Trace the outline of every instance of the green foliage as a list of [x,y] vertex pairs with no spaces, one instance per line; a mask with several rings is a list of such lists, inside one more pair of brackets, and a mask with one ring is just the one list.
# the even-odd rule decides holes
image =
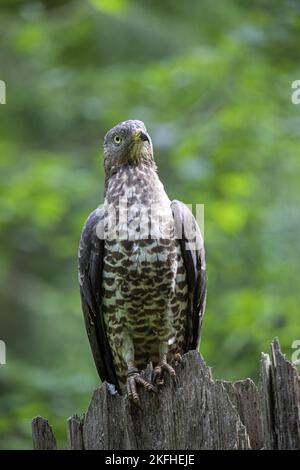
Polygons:
[[300,108],[291,104],[291,82],[300,78],[299,10],[298,1],[254,2],[250,5],[239,0],[174,2],[113,0],[23,2],[3,0],[1,4],[1,77],[7,84],[7,105],[0,105],[0,153],[1,297],[0,338],[7,344],[7,366],[0,366],[0,431],[2,448],[31,448],[30,419],[37,414],[47,415],[64,445],[66,416],[86,411],[91,392],[98,382],[83,324],[77,285],[77,246],[82,225],[88,214],[103,198],[102,140],[105,132],[117,122],[130,118],[144,120],[152,137],[160,175],[170,197],[189,203],[205,203],[205,235],[208,269],[208,299],[201,349],[215,376],[230,379],[250,376],[257,379],[260,351],[267,351],[272,337],[279,336],[283,350],[290,358],[292,341],[300,338],[299,319],[299,186],[300,169],[299,150]]

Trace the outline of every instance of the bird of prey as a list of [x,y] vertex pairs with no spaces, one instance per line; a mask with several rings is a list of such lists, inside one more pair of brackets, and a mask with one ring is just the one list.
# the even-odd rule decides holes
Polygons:
[[[158,176],[154,158],[152,142],[143,122],[138,120],[129,120],[120,123],[107,132],[104,141],[105,195],[104,204],[90,214],[82,230],[79,248],[79,283],[86,328],[97,369],[101,379],[113,385],[121,392],[126,387],[129,398],[138,403],[138,384],[150,391],[156,391],[158,385],[162,385],[164,373],[175,376],[174,364],[180,362],[182,354],[189,350],[198,348],[206,297],[206,276],[203,240],[198,225],[191,212],[181,201],[170,201]],[[153,380],[146,380],[142,372],[150,361],[154,366]]]

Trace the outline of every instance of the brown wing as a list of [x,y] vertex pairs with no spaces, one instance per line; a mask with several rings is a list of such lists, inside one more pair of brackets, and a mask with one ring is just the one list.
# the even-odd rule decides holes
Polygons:
[[205,308],[206,296],[206,275],[205,254],[203,240],[199,227],[192,213],[184,203],[174,200],[171,204],[175,225],[177,237],[179,241],[184,262],[187,274],[188,289],[189,295],[188,315],[186,344],[186,351],[193,349],[198,349],[200,342],[201,328]]
[[102,274],[104,243],[103,236],[101,238],[101,233],[103,234],[103,227],[104,213],[103,209],[99,208],[90,214],[83,228],[80,241],[78,254],[79,268],[79,283],[82,306],[86,328],[91,348],[96,366],[100,377],[102,381],[106,381],[118,387],[118,383],[112,357],[112,355],[106,333],[103,315],[101,309],[101,298]]

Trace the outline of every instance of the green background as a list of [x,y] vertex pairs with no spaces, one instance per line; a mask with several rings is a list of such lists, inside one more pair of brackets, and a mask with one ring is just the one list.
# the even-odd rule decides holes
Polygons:
[[99,384],[84,328],[77,285],[77,246],[82,225],[89,212],[103,201],[102,139],[106,131],[118,122],[129,118],[144,120],[152,137],[160,176],[170,197],[189,203],[205,203],[205,236],[208,270],[208,300],[202,338],[201,350],[215,377],[227,379],[258,378],[260,351],[267,351],[274,336],[279,336],[283,351],[291,358],[293,341],[300,338],[299,315],[300,285],[300,223],[299,219],[300,171],[300,106],[291,104],[291,83],[300,77],[300,6],[297,0],[277,1],[151,1],[140,0],[40,1],[2,0],[0,8],[0,78],[7,84],[7,105],[0,105],[0,198],[1,248],[0,286],[1,292],[0,337],[7,345],[7,364],[0,367],[0,448],[31,448],[30,420],[37,414],[47,417],[53,425],[61,446],[65,446],[65,419],[72,414],[85,412],[92,390]]

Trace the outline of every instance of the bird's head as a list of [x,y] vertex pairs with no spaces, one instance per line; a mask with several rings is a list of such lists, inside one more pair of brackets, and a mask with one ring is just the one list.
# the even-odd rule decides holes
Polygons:
[[143,122],[138,120],[128,120],[118,124],[108,131],[104,139],[104,150],[105,168],[107,173],[116,170],[121,166],[125,164],[132,165],[138,165],[142,163],[147,164],[154,165],[152,143],[149,135]]

